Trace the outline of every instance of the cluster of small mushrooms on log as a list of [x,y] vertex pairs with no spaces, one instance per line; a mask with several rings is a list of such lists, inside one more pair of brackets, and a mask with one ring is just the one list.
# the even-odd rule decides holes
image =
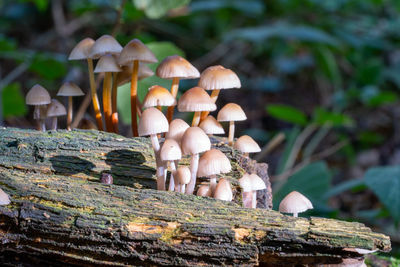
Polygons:
[[[262,150],[250,136],[245,135],[235,139],[235,122],[247,120],[246,114],[237,103],[229,103],[220,109],[216,118],[208,114],[217,109],[216,103],[221,90],[242,87],[239,77],[231,70],[219,65],[206,68],[201,74],[192,64],[182,57],[177,55],[168,56],[157,66],[156,75],[161,78],[173,80],[170,91],[158,85],[150,87],[142,103],[137,96],[138,81],[154,74],[146,64],[159,62],[152,51],[138,39],[132,39],[124,48],[111,35],[104,35],[95,41],[91,38],[87,38],[78,43],[69,55],[69,60],[87,60],[91,97],[98,129],[118,133],[117,90],[119,86],[130,82],[132,130],[133,136],[149,136],[154,150],[156,162],[157,189],[173,191],[188,194],[194,194],[197,177],[207,177],[210,183],[200,185],[197,191],[197,196],[210,197],[227,201],[232,201],[232,191],[230,182],[222,176],[231,171],[231,163],[224,153],[217,149],[212,148],[209,136],[226,134],[220,122],[229,122],[228,144],[243,153],[245,157],[249,157],[249,153],[256,153]],[[57,130],[57,116],[67,115],[67,127],[70,131],[72,116],[72,97],[84,95],[82,91],[75,83],[68,82],[62,85],[57,95],[68,97],[68,112],[58,100],[50,98],[49,93],[40,85],[33,86],[26,96],[26,104],[35,106],[34,117],[38,122],[40,131],[46,131],[45,118],[52,117],[51,129]],[[266,189],[264,181],[254,173],[245,174],[239,179],[244,207],[256,208],[256,191]],[[313,208],[311,202],[295,190],[282,201],[279,208],[281,212],[292,213],[294,217],[300,212]],[[94,76],[95,73],[103,73],[103,115],[99,103]],[[178,100],[179,81],[183,79],[199,79],[198,85],[184,92]],[[179,112],[195,112],[190,125],[180,118],[173,119],[175,105]],[[179,166],[179,162],[184,155],[190,156],[190,168],[186,166]],[[168,185],[166,184],[168,167],[171,174]],[[93,70],[93,60],[98,60],[95,68]],[[164,143],[160,143],[161,136],[165,137]],[[164,115],[162,107],[166,107],[167,111]],[[210,96],[206,91],[212,91]]]

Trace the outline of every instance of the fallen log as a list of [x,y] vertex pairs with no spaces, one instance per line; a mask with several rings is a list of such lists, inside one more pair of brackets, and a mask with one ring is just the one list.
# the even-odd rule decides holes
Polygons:
[[[321,218],[293,218],[268,209],[245,209],[238,205],[240,193],[236,192],[236,202],[227,202],[170,192],[153,190],[155,183],[154,159],[148,140],[141,138],[129,139],[116,135],[94,131],[50,132],[42,133],[34,131],[8,128],[0,130],[0,187],[11,196],[11,204],[0,207],[0,262],[12,265],[22,264],[26,266],[81,265],[89,266],[96,265],[116,266],[129,265],[152,266],[156,265],[205,266],[229,265],[244,266],[288,266],[299,264],[339,263],[346,259],[362,259],[362,255],[350,248],[390,251],[390,239],[386,236],[373,232],[362,224]],[[242,167],[260,169],[255,163],[241,158],[236,152],[215,141],[216,146],[229,155],[234,169],[227,177],[233,182],[245,171]],[[111,172],[114,177],[115,185],[104,185],[99,182],[99,176],[104,171]]]

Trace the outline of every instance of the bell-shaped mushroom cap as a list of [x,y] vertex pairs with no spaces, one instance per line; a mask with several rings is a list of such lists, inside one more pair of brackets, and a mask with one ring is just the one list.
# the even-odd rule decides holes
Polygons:
[[290,193],[280,202],[279,209],[280,212],[289,213],[300,213],[305,211],[309,209],[313,209],[312,203],[303,195],[296,191],[294,191]]
[[127,65],[132,64],[132,61],[136,60],[147,63],[154,63],[158,62],[158,61],[152,51],[139,40],[137,39],[133,39],[123,48],[118,59],[119,66],[120,65]]
[[251,182],[253,191],[262,190],[266,189],[266,187],[265,183],[259,176],[254,173],[253,173],[249,175]]
[[178,110],[181,112],[185,112],[208,111],[212,111],[216,110],[216,106],[214,102],[212,101],[210,97],[204,89],[199,87],[193,87],[184,93],[180,98],[178,104]]
[[10,199],[9,198],[8,194],[6,194],[0,187],[0,206],[5,205],[7,205],[11,203]]
[[175,171],[174,176],[177,180],[179,184],[187,184],[189,183],[191,178],[191,174],[190,169],[186,166],[181,166]]
[[180,119],[176,119],[172,120],[169,126],[169,131],[167,132],[165,137],[168,139],[173,139],[180,143],[183,135],[188,128],[190,127],[184,120]]
[[176,104],[176,100],[174,96],[165,88],[158,85],[151,86],[145,97],[143,101],[143,108],[146,108],[158,106],[175,106]]
[[225,132],[222,126],[213,116],[210,115],[200,123],[199,127],[203,129],[206,134],[224,134]]
[[249,174],[245,173],[238,181],[239,181],[239,184],[242,189],[243,192],[249,192],[253,191],[252,186],[252,182]]
[[228,201],[232,201],[233,196],[231,186],[229,181],[223,178],[218,182],[214,194],[214,198],[221,200]]
[[247,118],[244,112],[241,107],[237,104],[233,103],[228,103],[218,112],[217,119],[219,121],[242,121],[247,119]]
[[185,132],[183,136],[182,135],[181,145],[184,156],[185,155],[191,154],[189,155],[197,154],[210,150],[211,146],[211,143],[209,138],[200,127],[189,127]]
[[198,188],[197,192],[197,196],[208,197],[212,196],[211,195],[211,191],[209,186],[207,185],[202,185]]
[[242,152],[243,153],[256,153],[261,151],[261,149],[257,143],[249,136],[248,135],[244,135],[239,138],[238,138],[234,144],[234,148]]
[[203,88],[207,90],[221,89],[240,88],[241,84],[240,80],[236,74],[231,70],[227,69],[220,65],[216,65],[218,66],[213,66],[209,67],[202,72],[200,78],[198,85]]
[[157,68],[156,73],[159,77],[166,79],[178,78],[183,79],[192,79],[200,77],[199,71],[189,62],[185,59],[177,55],[167,57],[161,62]]
[[165,116],[162,112],[155,108],[149,108],[145,110],[144,110],[142,114],[139,122],[138,129],[139,136],[144,136],[167,132],[169,127],[167,118]]
[[224,173],[231,171],[231,165],[229,160],[225,155],[224,153],[217,149],[212,149],[207,151],[200,157],[197,175],[200,177],[202,177]]
[[[125,66],[121,67],[122,70],[123,71],[118,74],[117,81],[118,86],[120,86],[129,82],[131,82],[132,75],[133,69],[132,65],[127,65],[129,66]],[[143,79],[154,75],[154,73],[149,67],[144,64],[139,64],[138,79],[138,80],[142,80]]]
[[71,82],[65,82],[60,88],[57,94],[57,96],[80,96],[84,95],[84,94],[80,87],[79,87],[75,84]]
[[164,161],[171,161],[180,160],[182,156],[180,147],[178,143],[175,140],[171,139],[166,139],[161,148],[160,155],[161,160]]
[[67,112],[63,104],[62,104],[57,100],[52,98],[51,103],[48,107],[47,112],[47,117],[54,117],[63,116],[67,114]]
[[122,70],[118,65],[115,58],[111,55],[104,55],[98,61],[94,70],[95,73],[110,72],[121,72]]
[[116,55],[117,55],[121,52],[122,48],[122,46],[115,39],[115,38],[109,35],[103,35],[95,41],[90,51],[90,57],[96,59],[101,57],[107,54]]
[[46,105],[51,103],[51,99],[49,94],[47,90],[40,85],[36,84],[30,89],[26,96],[26,104],[29,105]]
[[80,60],[90,58],[90,52],[95,42],[93,39],[89,38],[84,38],[86,39],[81,40],[73,49],[70,54],[68,58],[70,60]]

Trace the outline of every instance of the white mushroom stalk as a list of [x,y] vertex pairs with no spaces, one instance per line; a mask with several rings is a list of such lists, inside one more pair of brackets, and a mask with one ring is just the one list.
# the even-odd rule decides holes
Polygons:
[[[171,174],[170,181],[168,189],[169,191],[173,191],[175,187],[174,178],[174,174],[176,170],[175,160],[180,160],[182,155],[179,143],[173,139],[166,139],[160,151],[160,159],[164,162],[171,167]],[[164,182],[166,179],[166,171],[165,173]]]

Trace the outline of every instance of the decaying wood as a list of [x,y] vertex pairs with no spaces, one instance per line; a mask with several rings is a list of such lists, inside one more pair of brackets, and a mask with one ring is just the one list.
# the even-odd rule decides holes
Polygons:
[[[246,209],[234,202],[230,203],[212,199],[142,188],[153,188],[155,184],[154,158],[148,140],[140,138],[127,139],[117,135],[91,131],[53,132],[41,133],[34,131],[14,129],[0,129],[0,187],[11,196],[12,204],[0,207],[0,262],[11,264],[21,263],[27,266],[48,265],[138,265],[142,266],[169,265],[198,266],[224,265],[251,266],[255,265],[288,266],[296,264],[338,263],[347,258],[361,258],[360,254],[344,248],[359,248],[386,251],[391,250],[389,237],[373,232],[362,224],[319,218],[295,218],[265,209]],[[230,155],[234,171],[227,177],[234,183],[243,171],[241,165],[246,161],[222,144],[219,149]],[[112,171],[115,185],[103,185],[98,181],[102,171]],[[254,162],[250,162],[254,168],[261,172]]]

